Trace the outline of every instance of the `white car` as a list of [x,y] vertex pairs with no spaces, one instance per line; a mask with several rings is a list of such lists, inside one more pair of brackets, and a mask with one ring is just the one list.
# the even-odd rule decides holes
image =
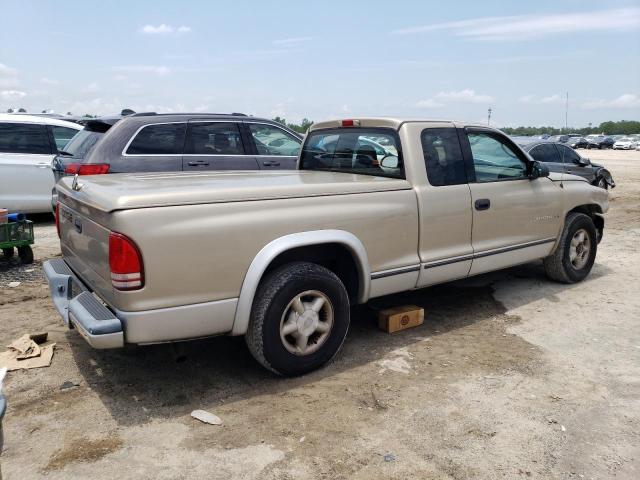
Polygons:
[[636,147],[637,143],[633,138],[629,137],[624,137],[619,139],[614,143],[613,148],[614,149],[632,150]]
[[0,208],[5,208],[14,213],[39,213],[51,211],[51,192],[54,185],[54,177],[51,166],[54,155],[83,127],[75,123],[48,117],[10,114],[0,114]]

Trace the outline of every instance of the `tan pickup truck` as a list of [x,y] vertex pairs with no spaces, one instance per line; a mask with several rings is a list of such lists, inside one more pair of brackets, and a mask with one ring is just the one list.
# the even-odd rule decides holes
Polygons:
[[112,175],[63,179],[58,186],[57,218],[63,257],[43,264],[55,305],[69,327],[75,327],[95,349],[185,340],[221,334],[244,335],[250,350],[260,363],[278,374],[295,375],[310,371],[329,361],[340,348],[349,327],[350,306],[384,295],[423,287],[541,259],[550,278],[566,283],[581,281],[591,270],[604,226],[602,215],[608,208],[608,192],[569,174],[550,174],[545,165],[534,161],[503,133],[485,126],[443,121],[362,118],[318,123],[307,133],[296,171],[253,172],[241,171]]

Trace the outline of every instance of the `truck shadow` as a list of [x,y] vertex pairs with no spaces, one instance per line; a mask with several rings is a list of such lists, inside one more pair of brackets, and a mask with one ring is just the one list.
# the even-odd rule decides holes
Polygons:
[[[352,310],[352,321],[349,333],[341,351],[332,363],[320,370],[298,378],[280,378],[263,369],[251,356],[242,337],[220,337],[170,345],[166,344],[107,351],[91,350],[74,331],[67,333],[75,361],[88,386],[97,394],[118,424],[123,425],[143,424],[155,418],[174,418],[189,414],[194,409],[214,410],[219,406],[264,395],[273,395],[338,375],[353,368],[381,360],[392,351],[418,343],[427,337],[433,338],[490,320],[505,314],[506,308],[494,298],[494,284],[511,287],[522,293],[510,304],[511,308],[544,298],[554,301],[556,294],[572,288],[587,288],[590,281],[610,273],[604,265],[596,265],[588,281],[575,285],[563,285],[546,280],[541,264],[529,264],[503,271],[438,286],[380,298]],[[414,303],[426,309],[425,321],[422,326],[389,335],[377,328],[377,309]],[[475,329],[465,334],[471,343],[474,335],[483,335],[482,330]]]

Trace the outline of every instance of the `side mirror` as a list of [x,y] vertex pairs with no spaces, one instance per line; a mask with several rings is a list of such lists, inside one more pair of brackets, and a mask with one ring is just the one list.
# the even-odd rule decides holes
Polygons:
[[383,158],[380,163],[382,167],[389,168],[398,168],[398,157],[394,155],[389,155],[389,154]]
[[538,161],[534,161],[531,165],[531,171],[529,176],[531,180],[543,177],[548,177],[550,172],[548,166],[543,163]]
[[576,160],[577,165],[584,167],[588,166],[590,163],[589,159],[581,157],[580,158]]

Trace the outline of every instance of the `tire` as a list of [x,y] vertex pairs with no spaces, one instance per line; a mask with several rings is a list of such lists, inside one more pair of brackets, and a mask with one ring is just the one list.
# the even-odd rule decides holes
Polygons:
[[[256,360],[266,368],[279,375],[288,376],[302,375],[321,367],[332,359],[343,344],[350,322],[350,308],[348,294],[341,280],[331,271],[316,264],[304,262],[293,262],[277,268],[264,279],[257,290],[245,339],[249,349]],[[299,339],[315,328],[319,328],[308,335],[308,342],[301,341],[303,347],[298,346]],[[318,312],[314,317],[312,305],[320,305],[320,299],[324,300]],[[292,328],[296,328],[291,334],[285,333]],[[301,298],[301,303],[296,303],[295,298]]]
[[596,186],[603,189],[608,190],[609,186],[607,182],[604,177],[601,177],[597,179],[595,185]]
[[29,264],[33,263],[34,259],[33,252],[32,248],[29,246],[24,246],[22,247],[18,247],[18,254],[20,258],[22,264]]
[[8,248],[3,248],[2,250],[4,257],[8,259],[13,257],[14,255],[14,248],[12,247]]
[[[569,284],[581,281],[588,275],[592,268],[597,252],[597,233],[596,228],[591,218],[586,214],[572,212],[567,215],[560,241],[554,253],[543,260],[545,270],[548,277],[556,281]],[[579,234],[583,234],[587,243],[579,241]],[[571,254],[578,254],[575,258],[571,260]]]

